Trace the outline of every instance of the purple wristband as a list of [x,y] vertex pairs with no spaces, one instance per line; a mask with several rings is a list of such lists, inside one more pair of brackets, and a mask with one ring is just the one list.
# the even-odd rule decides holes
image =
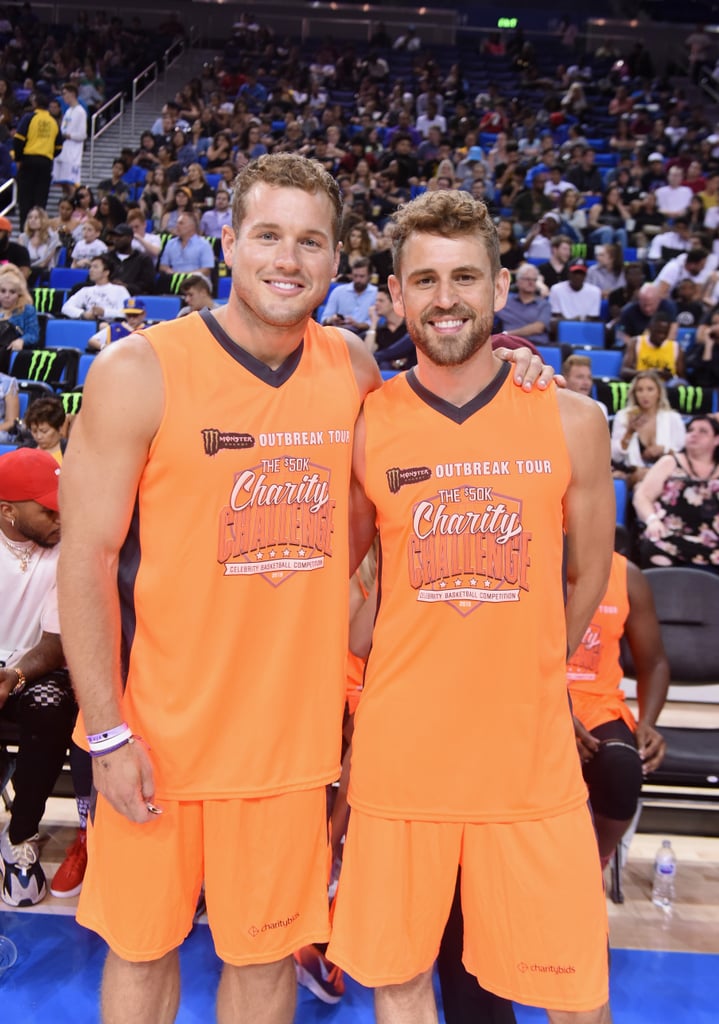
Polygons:
[[88,743],[92,744],[110,740],[117,736],[119,736],[128,730],[129,726],[125,721],[118,726],[106,731],[97,734],[87,735]]
[[126,745],[134,742],[134,736],[130,735],[115,745],[102,750],[96,751],[91,750],[89,751],[91,758],[96,758],[104,756],[106,754],[111,753],[121,748]]

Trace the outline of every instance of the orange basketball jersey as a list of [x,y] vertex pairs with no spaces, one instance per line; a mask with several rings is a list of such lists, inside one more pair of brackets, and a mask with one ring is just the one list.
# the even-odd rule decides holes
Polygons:
[[570,476],[570,464],[554,390],[526,394],[514,385],[505,365],[492,383],[461,410],[425,391],[413,371],[393,379],[366,400],[366,490],[376,507],[381,544],[380,600],[362,697],[357,711],[350,785],[351,806],[377,816],[438,821],[507,821],[545,817],[580,805],[587,799],[578,761],[566,688],[566,635],[562,576],[564,496]]
[[604,723],[620,718],[634,731],[637,727],[632,713],[626,704],[624,693],[619,687],[623,677],[620,661],[620,642],[629,612],[629,603],[627,587],[627,559],[614,552],[607,590],[586,631],[581,644],[573,654],[567,666],[567,678],[575,714],[587,729],[591,730]]
[[322,785],[338,777],[347,647],[348,565],[348,496],[353,426],[359,407],[359,395],[345,342],[337,331],[309,323],[301,346],[275,371],[234,345],[210,313],[202,313],[151,328],[145,333],[161,364],[165,391],[164,415],[139,484],[135,514],[122,552],[119,576],[123,619],[123,652],[127,674],[124,708],[128,723],[149,744],[156,767],[158,798],[193,799],[270,795]]

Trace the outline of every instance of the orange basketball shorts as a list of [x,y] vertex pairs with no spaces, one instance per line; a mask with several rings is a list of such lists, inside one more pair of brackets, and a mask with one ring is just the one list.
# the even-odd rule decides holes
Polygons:
[[365,986],[399,985],[430,969],[436,957],[451,904],[459,865],[465,931],[463,960],[466,967],[490,992],[521,1003],[555,1010],[588,1011],[604,1005],[608,998],[607,917],[599,857],[589,810],[585,807],[546,820],[501,824],[440,823],[381,819],[352,810],[327,956]]
[[328,941],[329,931],[327,891],[328,841],[325,786],[313,790],[265,798],[184,802],[162,801],[163,813],[146,824],[131,823],[100,796],[88,834],[88,867],[78,907],[77,921],[100,934],[119,957],[135,962],[156,960],[180,945],[190,931],[201,886],[204,879],[208,918],[218,956],[227,963],[238,965],[276,962],[307,943]]

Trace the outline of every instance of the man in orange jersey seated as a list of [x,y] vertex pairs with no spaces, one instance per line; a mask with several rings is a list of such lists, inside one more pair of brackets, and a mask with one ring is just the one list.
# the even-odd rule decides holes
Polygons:
[[[573,706],[578,747],[589,792],[602,865],[606,866],[635,814],[643,778],[659,766],[664,756],[665,743],[655,724],[665,701],[670,679],[669,665],[665,655],[651,589],[641,570],[620,554],[614,553],[608,588],[596,610],[581,642],[568,661],[567,678]],[[620,688],[623,672],[620,662],[620,641],[623,635],[627,638],[636,674],[639,720],[635,720]]]
[[[190,930],[202,882],[216,951],[224,964],[217,997],[217,1020],[290,1024],[297,998],[293,950],[328,939],[326,785],[338,778],[345,676],[349,568],[358,562],[349,533],[352,436],[362,399],[380,383],[376,364],[360,340],[345,330],[321,327],[310,319],[337,271],[342,203],[337,184],[319,165],[293,154],[265,155],[245,166],[234,184],[232,226],[222,228],[224,257],[233,277],[228,305],[157,325],[114,343],[94,361],[63,466],[62,496],[64,543],[58,578],[65,650],[79,701],[99,799],[88,833],[89,862],[77,919],[103,936],[110,947],[103,978],[102,1003],[104,1023],[168,1024],[176,1017],[180,996],[178,949]],[[528,387],[542,364],[520,352],[512,355],[530,368]]]
[[[606,420],[590,399],[551,387],[520,395],[488,343],[494,314],[505,302],[510,276],[500,265],[497,234],[484,206],[461,192],[426,192],[395,214],[390,291],[417,347],[418,365],[367,397],[356,429],[354,471],[367,496],[366,522],[378,525],[382,553],[378,613],[355,725],[349,795],[350,817],[328,957],[362,983],[374,988],[378,1024],[436,1024],[432,972],[461,866],[464,964],[486,989],[505,998],[546,1008],[552,1024],[609,1024],[607,922],[600,864],[576,746],[566,684],[566,656],[578,646],[608,583],[615,515]],[[566,565],[566,607],[562,577]]]

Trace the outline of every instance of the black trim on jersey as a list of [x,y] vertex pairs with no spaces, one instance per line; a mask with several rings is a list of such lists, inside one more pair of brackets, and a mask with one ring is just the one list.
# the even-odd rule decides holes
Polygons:
[[415,368],[408,370],[405,375],[409,385],[419,398],[439,413],[458,424],[462,424],[479,410],[488,404],[498,393],[505,381],[510,371],[510,363],[503,363],[493,380],[474,398],[462,406],[458,407],[434,394],[423,386],[417,378]]
[[208,309],[200,310],[200,316],[208,329],[223,349],[249,372],[265,383],[273,387],[278,388],[290,378],[298,367],[302,355],[304,344],[303,339],[297,347],[284,361],[277,369],[273,369],[252,355],[232,340]]
[[142,554],[140,539],[140,518],[139,499],[136,499],[127,534],[119,553],[117,580],[120,604],[121,628],[121,675],[123,692],[127,682],[131,652],[136,632],[137,618],[135,602],[135,585],[140,566]]

